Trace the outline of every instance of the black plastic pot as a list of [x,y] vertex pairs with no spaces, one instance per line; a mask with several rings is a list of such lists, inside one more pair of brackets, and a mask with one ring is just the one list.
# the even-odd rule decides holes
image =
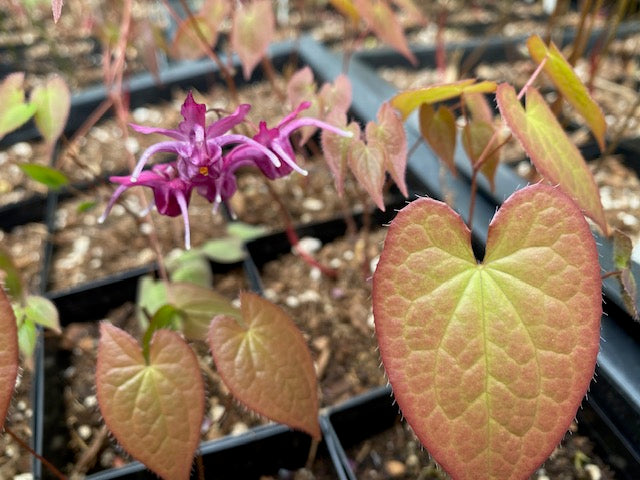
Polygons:
[[[602,340],[596,373],[597,383],[593,383],[588,398],[600,420],[593,424],[607,425],[617,439],[617,446],[622,447],[611,454],[623,459],[619,463],[638,475],[640,471],[640,443],[637,428],[629,427],[629,422],[640,417],[640,379],[632,365],[640,365],[640,336],[637,331],[637,326],[621,308],[623,304],[618,286],[613,278],[603,281],[603,290],[605,294],[605,307],[611,314],[602,318]],[[452,192],[454,200],[453,208],[467,220],[470,198],[470,162],[459,145],[456,165],[463,174],[453,177],[447,172],[443,177],[439,161],[432,151],[422,143],[415,150],[408,163],[412,175],[424,185],[422,193],[442,199],[447,192]],[[353,85],[354,96],[351,108],[359,118],[374,119],[380,104],[397,93],[393,87],[379,77],[372,68],[400,64],[403,60],[396,54],[383,53],[378,57],[369,52],[360,55],[349,64],[349,75]],[[501,164],[496,175],[496,191],[491,193],[486,183],[480,182],[482,195],[477,195],[474,219],[474,239],[483,246],[486,239],[488,226],[497,206],[515,190],[524,186],[525,182],[509,168]],[[301,42],[301,50],[308,51],[320,62],[327,66],[325,72],[328,77],[334,77],[341,73],[342,57],[320,48],[311,42]],[[596,235],[603,271],[613,271],[611,241]],[[407,122],[408,145],[413,145],[420,137],[416,118]],[[501,52],[517,47],[519,40],[509,40],[506,45],[497,40],[490,40],[486,43]],[[636,31],[640,25],[636,23],[624,27],[624,31]],[[640,273],[640,266],[634,263],[633,270],[637,278]]]

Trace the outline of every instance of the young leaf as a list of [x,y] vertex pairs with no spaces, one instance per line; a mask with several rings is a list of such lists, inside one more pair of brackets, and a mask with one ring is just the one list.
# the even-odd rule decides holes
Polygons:
[[168,301],[176,308],[183,312],[185,315],[182,320],[182,332],[187,338],[195,340],[206,340],[210,323],[213,317],[217,315],[223,315],[235,317],[239,317],[239,311],[231,303],[228,299],[209,289],[186,283],[171,283],[167,288],[167,293]]
[[583,210],[586,214],[594,220],[606,235],[608,228],[596,183],[579,150],[570,140],[539,92],[531,86],[526,92],[526,112],[517,98],[514,88],[507,84],[502,84],[497,88],[496,98],[502,116],[514,135],[520,142],[538,171],[549,181],[560,186]]
[[[492,125],[482,120],[472,120],[464,126],[462,134],[462,143],[467,154],[473,166],[479,161],[482,153],[491,139],[493,138],[494,133],[494,129]],[[492,191],[494,188],[494,178],[499,162],[499,151],[494,151],[486,159],[480,169],[488,180]],[[494,141],[489,149],[494,149],[498,142]]]
[[322,119],[326,119],[334,115],[347,114],[352,101],[352,86],[350,80],[345,74],[339,74],[332,84],[328,82],[322,85],[318,94],[318,98],[322,106]]
[[622,297],[624,304],[628,311],[635,320],[638,321],[640,317],[636,304],[637,290],[636,280],[630,268],[623,268],[620,274],[619,279],[622,291]]
[[403,195],[407,198],[408,194],[405,177],[407,162],[407,141],[402,120],[398,114],[388,102],[384,102],[378,111],[376,119],[377,123],[370,122],[366,128],[366,138],[369,145],[376,143],[379,148],[383,151],[385,168],[389,173]]
[[472,120],[478,120],[493,124],[493,119],[494,113],[486,97],[483,93],[466,91],[462,95],[462,100]]
[[296,108],[301,103],[316,97],[317,86],[314,80],[314,76],[313,72],[309,66],[305,66],[294,73],[289,80],[287,84],[287,97],[288,103],[292,108]]
[[0,331],[2,331],[2,335],[0,335],[0,428],[2,428],[8,410],[15,385],[18,371],[18,347],[17,326],[15,317],[10,303],[4,291],[0,287]]
[[176,58],[191,60],[197,59],[206,54],[206,48],[203,44],[199,34],[197,32],[197,28],[209,47],[213,49],[218,39],[218,34],[217,25],[209,22],[207,18],[202,15],[194,15],[193,20],[190,18],[183,19],[179,25],[173,40],[171,53]]
[[258,63],[266,54],[274,35],[275,27],[275,19],[271,0],[251,0],[250,2],[237,4],[234,14],[231,35],[231,47],[239,56],[242,64],[245,79],[249,78],[253,70]]
[[391,99],[391,105],[395,108],[400,111],[405,120],[410,113],[421,105],[427,103],[431,104],[457,97],[467,92],[490,93],[496,91],[497,83],[490,81],[484,81],[475,83],[475,79],[467,79],[452,83],[432,86],[405,91],[398,94]]
[[436,112],[431,104],[425,103],[420,106],[419,113],[419,126],[422,136],[436,154],[445,164],[453,174],[456,174],[456,170],[454,158],[457,134],[455,117],[452,111],[448,107],[440,106]]
[[59,315],[55,304],[48,299],[42,296],[28,295],[24,302],[24,306],[17,307],[16,311],[25,318],[36,324],[52,330],[57,333],[61,333],[59,321]]
[[100,327],[101,335],[98,351],[96,373],[96,390],[100,410],[107,426],[125,450],[159,476],[169,479],[189,479],[193,457],[199,441],[201,424],[204,412],[204,387],[197,358],[192,350],[177,333],[166,330],[157,331],[151,341],[149,351],[149,363],[146,362],[139,344],[127,333],[103,321]]
[[63,4],[63,0],[53,0],[51,1],[52,7],[52,11],[53,15],[54,23],[56,23],[60,20]]
[[36,181],[45,185],[49,188],[56,190],[68,184],[69,182],[68,178],[60,171],[51,167],[37,164],[25,163],[18,164],[18,166],[27,176]]
[[612,237],[613,243],[613,251],[614,269],[621,270],[630,267],[631,257],[633,249],[633,245],[631,239],[618,229],[614,229]]
[[35,324],[30,318],[23,317],[19,324],[17,333],[19,349],[24,357],[31,357],[35,349],[37,342],[38,332]]
[[208,241],[199,248],[210,260],[220,263],[232,264],[234,263],[241,262],[245,257],[245,252],[243,248],[243,243],[241,239],[231,236],[225,236]]
[[623,301],[628,311],[636,321],[640,316],[636,304],[637,288],[635,278],[631,270],[631,258],[633,247],[631,239],[618,229],[613,230],[613,252],[614,268],[620,272],[618,278],[620,284]]
[[310,353],[301,333],[285,312],[275,305],[255,294],[241,293],[242,320],[224,315],[216,316],[211,323],[208,339],[210,348],[218,370],[225,384],[239,401],[267,418],[306,432],[318,440],[321,436],[318,415],[317,381]]
[[2,284],[11,298],[15,301],[20,300],[24,294],[24,287],[23,280],[11,257],[7,251],[0,247],[0,284]]
[[360,139],[354,139],[351,144],[351,149],[348,160],[348,164],[354,176],[371,197],[375,204],[383,211],[385,210],[384,201],[382,193],[385,180],[385,156],[383,148],[376,142],[365,142]]
[[168,303],[167,291],[166,284],[162,281],[156,281],[152,276],[141,276],[138,282],[137,289],[136,308],[138,321],[143,329],[147,328],[149,319],[145,313],[152,317],[160,307]]
[[553,42],[547,47],[538,35],[533,35],[528,39],[527,44],[531,57],[539,64],[546,58],[546,62],[543,68],[558,89],[567,101],[583,116],[598,142],[600,149],[604,151],[606,124],[603,112],[591,96],[585,86]]
[[166,261],[166,266],[172,283],[185,282],[200,286],[207,288],[212,284],[213,276],[210,265],[200,249],[194,249],[186,251],[180,251],[174,255],[169,255]]
[[63,79],[59,76],[55,75],[48,80],[45,85],[36,86],[31,95],[31,100],[36,106],[36,111],[34,117],[36,126],[48,144],[53,145],[64,130],[69,114],[71,102],[71,95],[67,85]]
[[32,103],[25,103],[25,94],[23,86],[24,80],[24,73],[17,72],[9,75],[0,83],[0,104],[4,107],[0,111],[0,139],[10,132],[18,128],[30,119],[36,111],[36,105]]
[[361,134],[360,126],[357,123],[353,122],[346,126],[346,114],[332,116],[341,118],[340,120],[332,121],[331,123],[353,133],[353,137],[346,137],[324,130],[321,132],[321,141],[324,157],[333,175],[335,182],[338,195],[342,196],[344,193],[344,184],[350,153],[355,142],[361,142],[360,138]]
[[228,234],[232,236],[240,239],[244,241],[249,241],[254,239],[266,233],[268,229],[262,225],[255,225],[249,224],[239,221],[233,221],[228,224],[227,229]]
[[329,0],[329,3],[340,13],[351,20],[354,25],[357,25],[360,19],[360,15],[357,9],[352,0]]
[[373,281],[373,308],[380,351],[396,399],[405,417],[425,447],[454,479],[504,479],[527,478],[550,455],[568,429],[593,375],[600,337],[601,283],[597,249],[588,225],[577,206],[559,189],[536,183],[513,194],[500,208],[489,228],[485,259],[478,264],[471,247],[471,234],[461,218],[445,204],[426,197],[413,202],[398,213],[390,227]]
[[375,34],[379,38],[390,45],[410,61],[412,65],[416,66],[418,62],[416,57],[410,50],[402,27],[394,13],[385,0],[354,0],[354,4],[363,18],[364,18],[368,26]]

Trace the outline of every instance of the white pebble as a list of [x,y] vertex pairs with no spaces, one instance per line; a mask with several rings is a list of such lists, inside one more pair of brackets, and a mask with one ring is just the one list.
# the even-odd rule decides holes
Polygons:
[[277,302],[278,297],[277,293],[271,288],[266,288],[263,293],[265,298],[273,302]]
[[150,117],[150,109],[143,107],[139,107],[134,110],[132,114],[133,118],[136,123],[143,124],[148,122]]
[[584,466],[584,468],[588,473],[590,477],[591,480],[601,480],[602,476],[601,470],[600,469],[597,465],[593,464],[588,464]]
[[13,476],[13,480],[33,480],[33,474],[31,473],[21,473]]
[[211,417],[212,421],[217,422],[221,419],[225,412],[225,407],[221,405],[218,404],[211,407],[210,414],[211,412]]
[[16,406],[19,411],[24,411],[27,407],[27,405],[25,401],[23,400],[21,400],[17,402]]
[[94,127],[91,131],[91,136],[101,143],[107,143],[110,139],[111,138],[109,134],[104,128],[98,127]]
[[247,431],[248,431],[248,426],[241,422],[237,422],[233,427],[231,433],[231,435],[239,435]]
[[375,272],[378,263],[380,259],[379,256],[377,256],[370,260],[370,270],[371,272]]
[[320,269],[316,267],[313,267],[310,271],[309,275],[311,279],[311,280],[316,281],[320,280],[322,276],[322,273]]
[[88,408],[92,408],[96,406],[97,404],[97,397],[94,395],[90,395],[85,398],[83,402],[84,406]]
[[321,298],[318,292],[314,290],[306,290],[298,296],[298,300],[302,303],[307,303],[312,302],[312,303],[320,301]]
[[325,206],[323,202],[320,200],[315,198],[309,197],[311,198],[306,198],[302,203],[302,205],[304,209],[309,211],[318,212],[323,210]]
[[299,240],[298,248],[299,248],[307,253],[313,253],[319,251],[322,246],[322,242],[318,239],[314,237],[304,237]]
[[353,260],[354,256],[354,252],[350,250],[346,250],[343,254],[343,259],[347,261],[349,261]]
[[8,154],[5,152],[0,152],[0,165],[2,165],[7,162],[8,158]]
[[634,216],[625,212],[618,212],[617,217],[627,226],[634,226],[638,224],[638,219]]
[[78,428],[78,433],[81,438],[85,440],[89,439],[91,437],[92,433],[92,432],[91,428],[87,425],[80,425]]
[[128,152],[132,154],[136,154],[140,149],[140,145],[137,139],[133,137],[128,137],[125,142],[125,147]]
[[151,224],[145,222],[140,225],[140,232],[145,235],[149,235],[153,232],[153,228]]
[[300,304],[300,302],[298,298],[294,296],[288,296],[285,300],[286,305],[290,307],[291,308],[295,308],[299,306]]
[[19,142],[14,145],[11,149],[11,150],[15,155],[20,156],[26,157],[31,155],[33,150],[30,144],[26,142]]
[[338,258],[332,258],[329,262],[329,266],[332,268],[337,269],[341,267],[342,263],[340,259]]

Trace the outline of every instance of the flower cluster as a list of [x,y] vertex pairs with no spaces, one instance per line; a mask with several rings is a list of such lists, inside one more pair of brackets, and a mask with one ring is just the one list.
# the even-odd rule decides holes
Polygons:
[[[276,179],[287,175],[294,170],[304,175],[308,173],[297,164],[290,136],[297,129],[304,126],[314,126],[345,136],[352,134],[313,118],[297,116],[311,105],[305,101],[293,112],[287,116],[274,128],[268,128],[265,122],[260,122],[258,133],[252,138],[239,134],[227,133],[242,122],[252,106],[246,104],[240,105],[235,112],[208,125],[205,121],[206,108],[204,104],[196,103],[190,91],[180,111],[184,119],[176,129],[168,129],[131,125],[136,131],[144,134],[158,133],[173,139],[154,144],[143,153],[130,176],[109,178],[113,182],[119,184],[100,219],[103,222],[120,195],[129,188],[135,186],[146,186],[153,190],[155,206],[160,213],[169,216],[183,215],[185,230],[185,247],[190,248],[188,209],[191,194],[194,189],[214,205],[214,211],[234,194],[237,188],[235,176],[237,169],[243,166],[256,166],[268,179]],[[176,153],[176,161],[155,165],[149,170],[143,170],[150,158],[158,152]]]

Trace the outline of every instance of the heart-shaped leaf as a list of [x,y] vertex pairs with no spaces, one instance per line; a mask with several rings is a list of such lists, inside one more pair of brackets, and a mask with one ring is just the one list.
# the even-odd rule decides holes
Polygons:
[[365,142],[359,139],[354,139],[351,144],[351,149],[348,160],[348,164],[354,176],[371,197],[376,205],[383,211],[385,210],[384,201],[382,192],[385,179],[385,155],[382,146],[375,142]]
[[347,114],[352,101],[352,86],[348,76],[341,74],[336,77],[333,83],[324,83],[318,93],[318,98],[322,105],[322,119],[326,119],[334,115]]
[[68,87],[62,77],[56,75],[48,79],[46,84],[35,87],[31,95],[31,100],[36,106],[36,111],[34,117],[36,126],[48,144],[53,145],[56,141],[63,131],[67,121],[71,104],[71,95]]
[[337,192],[341,197],[344,193],[344,184],[349,156],[354,142],[360,142],[361,131],[360,127],[357,123],[353,122],[346,126],[346,115],[342,114],[333,116],[341,117],[340,120],[329,122],[334,125],[352,132],[353,137],[346,137],[331,132],[327,130],[323,130],[321,134],[321,141],[324,157],[334,177]]
[[10,303],[3,289],[0,287],[0,329],[2,333],[0,336],[0,429],[3,426],[7,413],[15,385],[18,369],[18,349],[17,326],[15,317]]
[[61,333],[59,321],[59,315],[55,304],[50,300],[42,296],[28,295],[24,300],[24,304],[15,306],[15,314],[22,319],[28,319],[33,323],[47,328],[57,333]]
[[[210,23],[207,18],[202,15],[197,15],[192,18],[185,18],[179,25],[173,40],[172,49],[172,55],[177,58],[184,59],[197,59],[206,54],[207,50],[203,43],[203,39],[209,48],[213,49],[218,39],[217,24]],[[196,33],[198,29],[200,34]]]
[[[476,165],[488,144],[494,137],[494,129],[491,124],[481,120],[472,120],[465,125],[462,134],[462,142],[465,150],[472,164]],[[494,190],[494,179],[499,161],[499,150],[492,151],[498,145],[495,140],[489,148],[490,153],[480,168],[480,170],[489,181],[491,189]]]
[[245,292],[241,294],[242,319],[226,316],[216,316],[211,323],[208,340],[217,368],[225,384],[239,401],[267,418],[306,432],[318,439],[321,435],[318,420],[317,381],[310,353],[301,333],[285,312],[275,305],[255,294]]
[[420,106],[419,113],[419,126],[422,136],[436,154],[445,164],[453,174],[456,174],[456,170],[454,158],[457,134],[455,117],[452,111],[448,107],[440,106],[436,112],[431,104],[425,103]]
[[314,78],[313,72],[309,66],[305,66],[294,73],[289,80],[287,84],[287,96],[288,104],[293,108],[295,108],[304,101],[310,101],[311,99],[316,97],[317,87]]
[[531,57],[539,64],[545,59],[544,70],[567,101],[583,116],[598,142],[600,149],[604,151],[606,124],[603,112],[591,96],[585,86],[553,42],[547,47],[538,35],[533,35],[528,39],[527,44]]
[[0,139],[8,133],[14,130],[22,125],[32,117],[36,110],[36,105],[32,103],[25,103],[24,80],[24,74],[20,72],[9,74],[0,84],[0,103],[3,107],[0,111]]
[[239,55],[242,65],[245,79],[249,78],[253,70],[258,63],[266,54],[275,32],[275,19],[271,0],[254,0],[244,3],[237,3],[233,18],[231,37],[231,47]]
[[596,246],[588,225],[578,207],[561,190],[541,183],[517,191],[503,204],[489,227],[485,259],[478,264],[471,247],[471,234],[461,218],[445,204],[425,197],[413,202],[399,212],[391,224],[373,281],[373,311],[381,355],[398,403],[407,421],[429,452],[456,479],[504,479],[527,478],[554,450],[569,426],[591,380],[599,346],[601,306],[601,279]]
[[204,387],[197,358],[192,350],[177,333],[162,329],[155,333],[150,344],[148,365],[145,361],[140,345],[127,333],[103,321],[100,326],[101,336],[98,351],[96,374],[96,385],[98,402],[106,425],[126,451],[164,479],[189,479],[193,457],[199,441],[201,424],[204,412]]
[[523,147],[538,171],[549,181],[558,185],[582,208],[585,213],[595,221],[605,234],[608,234],[608,227],[596,183],[581,153],[568,137],[542,96],[534,87],[528,88],[526,95],[526,110],[522,107],[512,86],[503,83],[497,89],[496,96],[501,115]]

